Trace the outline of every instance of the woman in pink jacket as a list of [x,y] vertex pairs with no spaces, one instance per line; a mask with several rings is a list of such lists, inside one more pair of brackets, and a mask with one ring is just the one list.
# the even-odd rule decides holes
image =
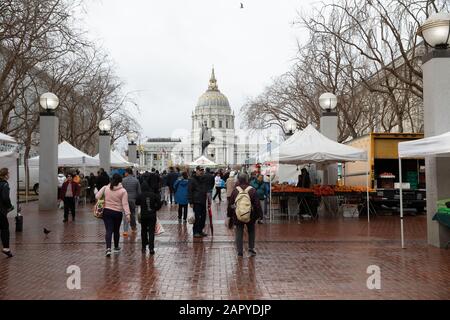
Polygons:
[[125,213],[127,221],[130,222],[130,210],[128,202],[128,196],[127,192],[122,185],[122,177],[118,174],[114,174],[110,183],[100,189],[96,195],[96,199],[100,199],[104,193],[105,195],[105,203],[103,213],[103,218],[106,230],[105,241],[106,239],[106,256],[110,258],[111,252],[112,235],[114,234],[114,252],[118,252],[122,249],[119,246],[120,232],[120,228],[124,211]]

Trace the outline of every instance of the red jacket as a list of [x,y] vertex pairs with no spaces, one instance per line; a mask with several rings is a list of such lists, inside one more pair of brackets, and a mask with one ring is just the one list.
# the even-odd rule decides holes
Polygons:
[[[76,183],[72,180],[71,184],[73,197],[76,197],[80,195],[80,185]],[[65,181],[67,182],[64,182],[61,188],[61,193],[60,191],[59,199],[63,200],[67,191],[69,181]]]

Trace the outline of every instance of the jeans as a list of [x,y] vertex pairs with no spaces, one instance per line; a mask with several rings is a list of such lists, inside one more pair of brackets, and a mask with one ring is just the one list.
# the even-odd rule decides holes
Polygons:
[[143,217],[141,217],[141,230],[142,248],[144,248],[148,245],[150,250],[154,249],[155,228],[156,222],[156,213],[154,213],[149,216]]
[[66,220],[68,219],[69,211],[71,211],[72,217],[75,218],[75,198],[71,197],[64,197],[64,220]]
[[221,196],[221,192],[222,188],[220,187],[216,187],[216,193],[213,198],[214,201],[216,197],[219,196],[219,201],[222,201]]
[[130,223],[125,219],[125,212],[124,215],[124,224],[123,228],[124,232],[128,232],[129,228],[130,224],[131,225],[131,227],[134,231],[136,228],[136,207],[135,200],[130,200],[132,201],[128,201],[131,215],[130,216]]
[[106,232],[105,238],[106,244],[107,249],[111,249],[112,236],[114,235],[114,244],[115,248],[119,247],[120,231],[120,227],[122,220],[122,213],[120,212],[105,208],[103,212],[103,218],[105,226]]
[[161,201],[165,203],[167,203],[169,199],[170,195],[169,192],[170,194],[169,188],[166,186],[161,188]]
[[[235,241],[238,254],[243,254],[243,242],[244,224],[238,223],[240,224],[236,224],[235,235]],[[255,224],[253,223],[248,223],[250,224],[245,224],[247,227],[249,245],[248,248],[250,249],[254,249],[255,247]]]
[[188,205],[183,205],[179,204],[178,209],[178,219],[181,220],[183,215],[183,219],[186,220],[187,220],[187,215]]
[[1,240],[3,248],[9,248],[10,234],[9,227],[9,223],[7,217],[7,213],[0,213],[0,232]]
[[195,221],[193,227],[193,233],[196,234],[200,234],[202,233],[205,226],[206,218],[206,203],[203,204],[195,203],[194,202],[193,209],[195,216]]

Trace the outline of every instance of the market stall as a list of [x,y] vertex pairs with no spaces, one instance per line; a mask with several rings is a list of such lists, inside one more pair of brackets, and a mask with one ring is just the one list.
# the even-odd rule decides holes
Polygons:
[[[446,157],[450,157],[450,132],[448,132],[443,134],[412,141],[402,142],[398,144],[400,183],[399,182],[400,194],[400,209],[401,243],[403,249],[404,247],[404,243],[403,200],[402,164],[402,159],[407,158],[424,157],[429,156]],[[427,205],[427,210],[436,210],[439,208],[431,208]]]
[[17,159],[18,159],[17,147],[17,143],[15,139],[7,135],[0,133],[0,168],[8,168],[9,174],[9,179],[8,181],[10,189],[10,197],[11,201],[15,208],[14,210],[9,213],[12,215],[17,215],[18,201],[17,191],[18,173],[17,169],[18,165]]
[[[138,167],[138,165],[134,163],[127,161],[124,157],[120,155],[120,153],[115,150],[111,150],[110,157],[110,164],[111,168],[116,168]],[[99,161],[99,154],[93,157]]]
[[189,164],[190,167],[193,167],[200,166],[212,168],[217,167],[217,164],[206,157],[204,156],[202,156],[197,159]]
[[[341,162],[345,162],[362,161],[367,160],[367,151],[338,143],[324,136],[311,125],[309,125],[302,131],[298,131],[269,154],[263,154],[263,160],[277,162],[281,164],[293,164],[298,165],[315,163],[326,165]],[[369,186],[366,185],[365,190],[367,201],[367,211],[368,221],[370,221],[370,213]],[[369,174],[369,168],[367,168],[367,174]]]

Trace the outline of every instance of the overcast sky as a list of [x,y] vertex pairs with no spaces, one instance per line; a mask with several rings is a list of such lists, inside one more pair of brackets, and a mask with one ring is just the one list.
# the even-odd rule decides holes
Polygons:
[[143,129],[142,136],[153,137],[170,137],[176,129],[191,129],[191,114],[199,97],[207,88],[212,66],[214,66],[219,88],[228,98],[237,118],[240,109],[247,97],[256,96],[276,77],[287,71],[296,53],[296,40],[305,41],[305,32],[297,25],[292,27],[292,23],[297,17],[297,11],[310,10],[311,0],[254,0],[242,1],[244,8],[240,9],[241,1],[227,0],[97,0],[88,2],[86,24],[90,37],[107,50],[117,66],[117,74],[126,82],[126,91],[139,91],[135,98],[141,109],[139,120]]

